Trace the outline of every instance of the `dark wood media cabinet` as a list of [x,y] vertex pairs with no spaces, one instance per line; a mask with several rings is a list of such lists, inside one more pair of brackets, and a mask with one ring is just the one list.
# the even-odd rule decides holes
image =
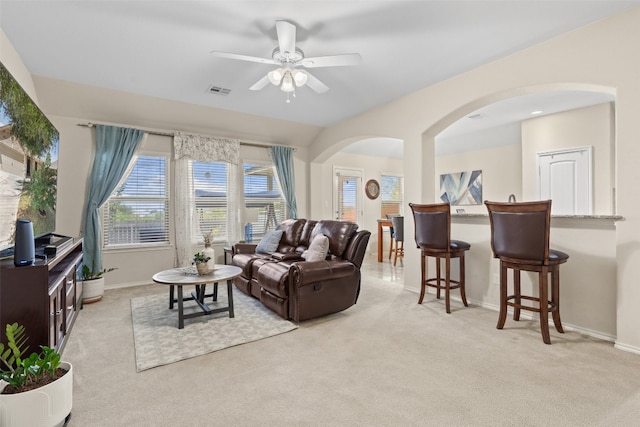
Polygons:
[[[80,273],[83,258],[81,238],[73,239],[57,248],[56,256],[49,256],[46,260],[37,258],[34,265],[15,267],[12,259],[0,260],[0,342],[6,342],[5,328],[7,323],[17,322],[25,326],[25,333],[28,337],[29,353],[39,351],[41,344],[62,351],[82,303],[82,284]],[[43,248],[36,249],[36,255],[43,255]]]

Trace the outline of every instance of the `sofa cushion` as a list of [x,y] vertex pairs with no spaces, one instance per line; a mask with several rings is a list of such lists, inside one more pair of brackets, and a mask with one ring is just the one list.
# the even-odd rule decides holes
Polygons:
[[307,220],[304,225],[301,236],[299,244],[301,246],[307,247],[311,244],[312,238],[312,234],[316,225],[318,221],[312,220]]
[[293,252],[299,244],[306,220],[302,219],[289,219],[282,221],[277,229],[283,231],[283,234],[278,246],[277,252],[284,253]]
[[325,259],[327,255],[329,248],[329,241],[328,237],[322,234],[317,234],[313,239],[307,250],[303,252],[302,256],[305,260],[310,262],[317,261],[321,261]]
[[277,250],[284,232],[283,230],[276,230],[270,232],[266,234],[258,244],[256,248],[256,253],[269,254],[273,253]]
[[241,268],[242,270],[242,276],[250,280],[252,277],[252,265],[256,260],[269,257],[265,254],[246,254],[242,253],[234,255],[232,260],[232,264]]
[[280,298],[288,298],[288,286],[287,288],[290,268],[290,264],[280,263],[264,263],[258,270],[255,276],[261,288]]
[[327,220],[323,220],[318,222],[312,233],[313,237],[319,234],[323,234],[329,238],[329,253],[335,257],[342,258],[349,240],[358,228],[357,224],[345,221]]

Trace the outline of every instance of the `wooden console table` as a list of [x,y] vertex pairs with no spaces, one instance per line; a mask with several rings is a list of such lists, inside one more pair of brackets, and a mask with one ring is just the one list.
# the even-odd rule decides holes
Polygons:
[[[0,260],[0,341],[6,342],[5,324],[16,322],[23,325],[27,336],[28,353],[37,352],[40,346],[47,346],[62,352],[81,306],[82,284],[79,272],[83,257],[81,238],[73,239],[69,238],[69,243],[59,248],[57,254],[43,259],[37,259],[34,265],[15,267],[12,259]],[[43,248],[39,247],[35,249],[38,255],[42,253]]]

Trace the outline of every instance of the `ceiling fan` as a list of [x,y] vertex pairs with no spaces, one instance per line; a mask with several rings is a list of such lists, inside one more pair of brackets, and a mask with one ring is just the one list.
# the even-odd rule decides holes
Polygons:
[[278,41],[278,46],[273,51],[271,59],[216,51],[211,52],[215,57],[247,61],[279,66],[268,73],[248,89],[256,91],[263,89],[270,83],[279,87],[282,91],[287,92],[287,102],[291,102],[288,95],[292,92],[295,97],[295,87],[307,86],[318,93],[323,93],[329,90],[327,86],[307,71],[297,67],[313,68],[356,65],[361,63],[362,59],[360,54],[355,53],[306,58],[302,50],[296,47],[296,26],[286,21],[276,21],[276,29]]

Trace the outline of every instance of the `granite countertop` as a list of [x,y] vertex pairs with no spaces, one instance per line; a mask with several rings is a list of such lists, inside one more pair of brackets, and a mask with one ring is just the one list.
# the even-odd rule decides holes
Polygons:
[[[610,220],[617,221],[624,220],[624,217],[620,215],[551,215],[552,219],[575,219],[596,220],[600,219],[605,220]],[[462,214],[456,213],[452,213],[451,216],[457,218],[475,218],[488,217],[488,213],[466,213]]]

